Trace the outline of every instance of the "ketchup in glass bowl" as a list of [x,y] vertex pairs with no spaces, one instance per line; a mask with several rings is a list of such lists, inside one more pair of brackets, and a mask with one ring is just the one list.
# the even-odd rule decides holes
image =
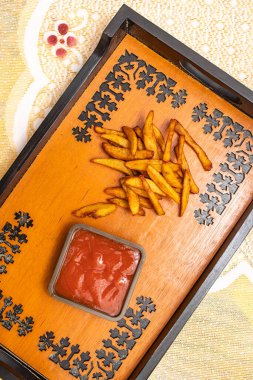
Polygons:
[[125,312],[143,263],[145,255],[143,248],[138,245],[122,239],[115,236],[82,224],[78,224],[73,226],[70,230],[52,278],[49,287],[50,294],[62,301],[79,308],[110,320],[119,320]]

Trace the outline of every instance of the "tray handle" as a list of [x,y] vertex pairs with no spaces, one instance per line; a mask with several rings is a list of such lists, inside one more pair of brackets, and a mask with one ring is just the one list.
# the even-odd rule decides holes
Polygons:
[[16,355],[0,344],[0,379],[9,380],[46,380],[46,378],[40,374],[40,373],[33,369],[27,364],[17,357]]
[[198,69],[191,63],[187,61],[180,61],[180,64],[182,68],[186,71],[192,76],[208,87],[212,89],[212,90],[223,98],[235,104],[242,104],[242,102],[240,98],[227,89],[223,87],[216,82],[211,79],[201,71]]
[[24,380],[26,379],[22,376],[21,376],[9,366],[9,365],[4,362],[0,360],[0,379],[9,380]]

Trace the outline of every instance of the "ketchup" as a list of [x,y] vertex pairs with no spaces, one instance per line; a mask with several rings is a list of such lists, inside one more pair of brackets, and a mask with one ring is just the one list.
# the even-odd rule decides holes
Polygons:
[[128,246],[87,230],[79,229],[75,233],[69,247],[66,257],[55,286],[55,291],[57,295],[72,301],[103,312],[111,316],[118,316],[121,310],[130,285],[140,260],[140,250]]

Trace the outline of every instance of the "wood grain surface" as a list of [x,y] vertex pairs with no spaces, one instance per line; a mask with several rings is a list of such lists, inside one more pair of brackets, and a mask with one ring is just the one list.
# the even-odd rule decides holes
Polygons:
[[[176,81],[176,91],[185,87],[188,95],[186,104],[178,108],[171,108],[170,99],[159,104],[154,96],[147,96],[145,90],[139,90],[133,85],[131,91],[124,94],[125,100],[117,104],[118,110],[110,114],[111,120],[103,122],[105,127],[119,129],[123,125],[133,126],[142,125],[149,110],[153,109],[155,113],[155,123],[164,133],[171,117],[178,119],[204,149],[213,163],[213,169],[209,172],[205,172],[193,151],[188,148],[184,150],[201,193],[206,193],[206,184],[212,182],[212,175],[220,170],[219,164],[226,161],[226,154],[235,148],[225,148],[220,140],[215,141],[212,134],[203,134],[203,122],[194,123],[191,117],[193,108],[201,102],[207,104],[210,113],[216,108],[253,132],[252,120],[182,71],[130,36],[126,36],[76,103],[0,209],[1,228],[6,221],[12,221],[14,212],[21,210],[29,212],[35,225],[27,231],[28,243],[23,245],[21,255],[15,255],[15,263],[7,266],[7,274],[0,276],[0,288],[6,296],[11,295],[15,303],[22,303],[25,315],[32,315],[35,321],[33,331],[24,337],[18,337],[15,327],[9,331],[0,325],[0,342],[5,346],[48,378],[53,380],[74,379],[69,373],[48,359],[52,351],[40,352],[37,348],[39,337],[47,331],[54,331],[56,340],[68,336],[73,344],[79,343],[81,351],[89,351],[93,362],[97,362],[95,350],[102,347],[102,340],[109,337],[109,329],[116,327],[116,323],[104,320],[55,300],[49,295],[47,288],[62,248],[67,232],[72,225],[83,221],[71,215],[71,211],[86,204],[104,200],[108,197],[103,192],[104,187],[115,186],[121,175],[111,170],[90,162],[91,158],[105,156],[101,147],[101,141],[95,133],[91,132],[92,141],[85,144],[76,141],[72,133],[72,128],[78,125],[83,126],[77,118],[121,55],[125,53],[126,49]],[[82,222],[142,245],[147,253],[147,257],[130,303],[135,308],[135,298],[141,295],[152,298],[156,306],[156,312],[149,314],[150,324],[144,332],[115,375],[116,379],[126,379],[178,307],[212,258],[251,200],[253,192],[252,185],[253,171],[250,171],[221,216],[216,214],[213,225],[207,227],[199,224],[194,217],[194,210],[203,207],[198,195],[191,195],[188,207],[183,217],[178,217],[178,206],[172,201],[161,201],[167,215],[160,217],[148,209],[146,217],[132,216],[123,209],[119,209],[110,216],[96,220],[88,218]]]

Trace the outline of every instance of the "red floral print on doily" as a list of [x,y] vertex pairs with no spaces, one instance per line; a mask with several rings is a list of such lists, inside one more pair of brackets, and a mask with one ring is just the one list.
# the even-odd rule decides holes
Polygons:
[[55,31],[45,33],[45,41],[53,48],[52,50],[54,54],[58,57],[63,58],[67,55],[68,49],[75,47],[77,44],[77,39],[75,35],[69,31],[70,29],[68,23],[64,21],[59,21],[56,25]]

